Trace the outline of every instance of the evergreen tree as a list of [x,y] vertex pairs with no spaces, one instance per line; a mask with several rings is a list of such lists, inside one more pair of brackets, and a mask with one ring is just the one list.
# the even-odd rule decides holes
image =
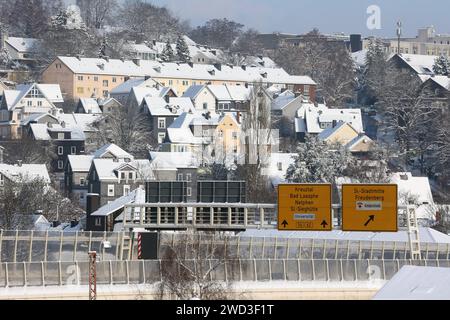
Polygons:
[[103,58],[107,57],[106,52],[107,47],[108,45],[108,41],[106,36],[105,36],[102,41],[100,45],[99,52],[98,54],[99,58],[103,59]]
[[189,62],[191,59],[189,49],[187,44],[182,35],[180,35],[177,40],[176,46],[177,54],[177,60],[184,63]]
[[315,136],[307,136],[305,144],[300,144],[298,148],[298,156],[294,157],[295,161],[287,170],[286,179],[292,182],[299,183],[334,183],[335,178],[343,176],[346,169],[350,166],[352,159],[348,152],[341,146],[328,146],[325,142],[321,141]]
[[442,55],[435,60],[435,63],[433,67],[433,70],[436,75],[450,76],[450,63],[447,57],[446,57]]
[[160,57],[163,62],[170,62],[174,60],[174,52],[170,43],[170,41],[167,41],[166,45],[163,51],[162,52]]
[[373,40],[371,39],[369,43],[365,64],[362,77],[362,96],[363,100],[362,103],[369,105],[374,104],[377,100],[378,93],[383,90],[384,83],[387,72],[388,65],[386,57],[381,41],[378,39]]

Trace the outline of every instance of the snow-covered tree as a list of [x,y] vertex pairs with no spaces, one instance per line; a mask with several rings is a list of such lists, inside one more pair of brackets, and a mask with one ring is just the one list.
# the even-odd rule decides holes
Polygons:
[[160,56],[160,57],[163,62],[169,62],[173,61],[175,57],[174,52],[171,45],[170,41],[167,41],[166,45]]
[[366,104],[372,104],[376,102],[376,98],[378,93],[383,90],[388,64],[386,57],[386,54],[384,50],[380,39],[371,39],[369,43],[367,54],[361,81],[363,101],[362,102]]
[[295,183],[334,183],[336,177],[340,177],[345,175],[345,171],[349,166],[353,160],[350,154],[343,147],[336,145],[331,146],[324,142],[319,140],[317,136],[307,136],[305,143],[299,145],[297,151],[298,155],[294,158],[295,162],[287,169],[286,179]]
[[177,40],[176,45],[177,56],[177,60],[184,63],[189,62],[191,59],[190,55],[189,48],[183,36],[181,35],[180,35]]
[[100,45],[98,56],[98,57],[102,59],[106,57],[107,57],[106,51],[108,46],[108,40],[106,36],[105,36],[102,41]]
[[436,75],[450,76],[450,62],[448,58],[442,55],[435,60],[435,63],[433,67],[433,70]]

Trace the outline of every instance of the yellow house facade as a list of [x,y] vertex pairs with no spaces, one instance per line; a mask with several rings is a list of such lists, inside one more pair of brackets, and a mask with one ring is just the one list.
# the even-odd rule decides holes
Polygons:
[[316,84],[312,79],[306,76],[291,76],[280,68],[275,68],[236,66],[216,64],[212,65],[187,63],[189,64],[167,63],[135,59],[131,60],[104,59],[76,57],[57,57],[42,73],[42,83],[56,83],[60,84],[66,100],[77,100],[81,98],[89,98],[106,97],[113,89],[131,78],[144,77],[152,78],[164,86],[171,87],[181,97],[190,86],[207,84],[218,85],[226,84],[232,86],[243,85],[256,82],[261,82],[268,86],[274,86],[282,88],[292,88],[314,92]]

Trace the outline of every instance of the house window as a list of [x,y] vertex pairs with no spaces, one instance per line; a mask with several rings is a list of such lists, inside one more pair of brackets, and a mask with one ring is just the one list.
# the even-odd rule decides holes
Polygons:
[[58,146],[58,152],[57,150],[58,154],[59,155],[63,155],[64,154],[64,150],[63,146]]
[[173,80],[169,80],[169,86],[172,86],[173,84]]
[[108,190],[107,188],[108,192],[108,197],[114,197],[115,194],[114,189],[114,185],[108,185]]
[[0,186],[4,186],[4,178],[2,174],[0,174]]
[[123,196],[127,196],[130,192],[130,186],[128,185],[124,185],[123,188]]
[[177,179],[177,181],[183,181],[183,174],[178,174]]
[[234,132],[233,130],[232,135],[233,140],[237,140],[238,138],[238,134],[235,130]]
[[59,170],[63,169],[64,165],[63,161],[59,160],[58,163],[58,168]]
[[133,172],[129,172],[128,177],[129,175],[129,180],[133,180],[134,179],[134,175]]
[[108,97],[109,93],[109,91],[107,90],[105,90],[103,91],[103,95],[106,99]]
[[95,226],[97,227],[101,227],[102,223],[102,219],[101,217],[97,217],[96,219],[95,217]]
[[97,82],[98,82],[99,78],[98,80],[98,76],[94,76],[94,81]]
[[80,186],[85,186],[85,179],[84,178],[80,178]]
[[121,172],[121,180],[125,180],[126,179],[126,175],[125,172]]
[[189,81],[182,81],[183,86],[188,86],[189,85]]
[[278,163],[277,164],[278,171],[282,171],[282,163],[280,162]]
[[76,146],[71,146],[71,153],[72,155],[76,154]]
[[32,101],[27,101],[27,105],[28,107],[32,107]]
[[186,174],[186,180],[187,182],[191,182],[192,180],[192,175],[193,174],[190,173]]
[[186,190],[188,198],[189,197],[193,196],[192,195],[192,188],[191,187],[187,187]]
[[64,140],[65,138],[65,134],[63,133],[58,133],[58,140]]
[[161,129],[165,129],[166,127],[166,119],[164,118],[159,118],[158,121],[158,128]]
[[84,79],[84,77],[82,76],[78,76],[78,81],[83,81]]
[[116,83],[117,82],[117,78],[115,77],[113,77],[112,80],[113,83]]
[[109,81],[107,80],[103,80],[103,85],[104,87],[108,87],[109,85]]
[[206,110],[208,109],[208,103],[203,103],[203,109]]
[[38,101],[37,105],[38,103],[38,107],[42,107],[43,106],[43,102],[42,101]]

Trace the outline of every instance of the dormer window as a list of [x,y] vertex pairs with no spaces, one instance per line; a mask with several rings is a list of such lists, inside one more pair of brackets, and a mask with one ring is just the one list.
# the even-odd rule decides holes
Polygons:
[[121,172],[120,174],[121,180],[125,180],[126,178],[126,173],[125,172]]

